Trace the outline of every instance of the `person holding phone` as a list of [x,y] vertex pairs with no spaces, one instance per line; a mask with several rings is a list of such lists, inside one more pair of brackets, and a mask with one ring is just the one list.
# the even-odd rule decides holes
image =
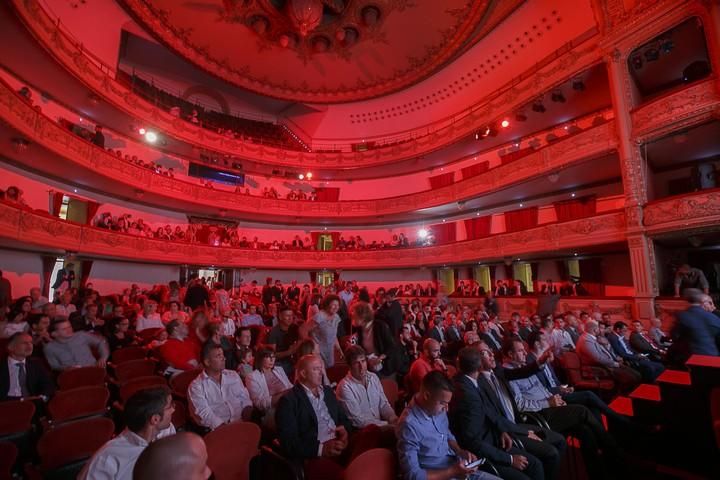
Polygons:
[[480,464],[477,457],[470,452],[461,448],[449,428],[447,410],[452,397],[453,387],[445,375],[438,371],[431,371],[423,378],[420,390],[415,396],[400,418],[396,431],[398,442],[398,453],[400,468],[403,478],[407,480],[447,480],[464,478],[474,480],[500,480],[494,475],[476,470]]

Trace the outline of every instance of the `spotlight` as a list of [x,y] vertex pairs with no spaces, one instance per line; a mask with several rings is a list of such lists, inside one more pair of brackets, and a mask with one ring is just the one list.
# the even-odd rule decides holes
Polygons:
[[312,178],[313,174],[311,172],[307,172],[306,177],[308,180]]
[[515,117],[516,121],[521,122],[523,122],[527,120],[527,116],[522,112],[517,112],[515,115]]
[[424,239],[427,238],[428,234],[428,231],[425,229],[423,228],[418,231],[418,236],[420,239]]
[[299,174],[298,177],[299,180],[302,180],[306,177],[302,174]]
[[560,90],[557,90],[551,93],[551,99],[553,102],[560,103],[565,103],[566,99],[563,94]]
[[507,119],[503,119],[501,123],[502,128],[507,128],[510,124],[510,123]]
[[578,91],[584,91],[585,89],[585,85],[582,79],[577,79],[573,80],[572,85],[573,90]]
[[147,131],[145,134],[145,138],[147,142],[151,143],[155,143],[158,139],[158,137],[156,133],[151,131]]
[[652,48],[647,49],[644,54],[646,61],[650,62],[658,60],[660,55],[658,49],[654,47],[650,47]]
[[532,107],[532,111],[539,113],[544,113],[546,112],[546,108],[543,103],[542,100],[538,100],[533,103]]
[[631,58],[631,62],[634,69],[636,70],[640,70],[643,66],[643,61],[641,56],[640,55],[636,55]]
[[576,195],[576,193],[571,193],[571,197],[573,197],[573,199]]
[[145,135],[146,133],[146,129],[141,127],[140,129],[139,127],[138,133],[141,135]]

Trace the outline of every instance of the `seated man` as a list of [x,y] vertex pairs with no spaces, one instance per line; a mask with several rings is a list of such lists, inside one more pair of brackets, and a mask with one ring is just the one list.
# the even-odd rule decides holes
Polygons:
[[[617,467],[617,446],[614,441],[604,429],[602,425],[591,413],[587,408],[581,405],[568,405],[559,394],[553,394],[546,389],[534,374],[526,378],[511,380],[509,383],[517,409],[521,412],[538,412],[543,416],[553,430],[566,435],[571,434],[580,440],[581,448],[590,478],[608,478],[606,467]],[[505,360],[504,367],[510,369],[523,368],[526,364],[527,356],[523,342],[514,341],[503,347],[503,355]],[[602,459],[597,453],[601,448],[603,452]]]
[[191,415],[198,425],[212,430],[223,424],[229,423],[240,420],[250,420],[252,412],[252,402],[248,392],[237,372],[225,369],[225,357],[221,346],[212,342],[207,342],[203,348],[202,356],[203,370],[190,384],[188,390],[188,404]]
[[40,396],[44,401],[53,395],[55,388],[54,382],[46,368],[39,359],[31,357],[33,350],[33,343],[31,334],[19,332],[12,335],[8,340],[7,348],[8,358],[0,362],[0,401],[19,399]]
[[639,353],[648,355],[648,358],[654,361],[661,361],[665,354],[665,349],[655,343],[655,342],[646,331],[643,324],[640,320],[635,320],[633,323],[633,331],[630,335],[630,345],[632,349]]
[[578,340],[577,349],[577,353],[583,365],[605,367],[609,370],[618,386],[618,390],[623,394],[628,394],[640,384],[641,380],[640,374],[632,368],[622,364],[622,359],[606,348],[599,342],[600,334],[600,327],[596,320],[589,320],[585,326],[585,331]]
[[138,458],[145,448],[155,440],[175,434],[175,429],[171,421],[174,410],[174,405],[171,393],[167,387],[155,387],[140,390],[131,396],[124,406],[123,416],[126,427],[118,436],[109,441],[97,451],[85,465],[82,471],[77,478],[81,480],[105,479],[112,480],[132,480],[133,469]]
[[136,331],[139,332],[146,329],[155,328],[163,328],[164,326],[160,315],[157,311],[157,303],[152,300],[147,300],[143,306],[143,313],[139,315],[136,320]]
[[480,339],[492,349],[496,353],[500,352],[502,345],[502,337],[493,329],[489,326],[489,322],[485,320],[480,320],[478,323],[478,327]]
[[101,317],[98,316],[98,304],[87,304],[85,311],[85,315],[79,315],[77,311],[69,316],[74,332],[84,331],[101,334],[105,328],[105,320]]
[[175,372],[194,369],[199,366],[197,352],[195,342],[188,340],[188,329],[187,325],[177,320],[173,320],[166,325],[166,330],[168,334],[168,339],[157,350],[158,355],[162,361],[168,365],[168,372]]
[[318,479],[328,480],[342,478],[341,458],[347,449],[350,431],[352,427],[330,387],[323,385],[323,363],[321,357],[311,353],[300,358],[296,367],[297,384],[280,399],[276,408],[276,422],[279,441],[284,454],[293,460],[303,462],[305,470],[305,478],[309,480]]
[[193,433],[183,432],[156,441],[143,451],[136,463],[132,478],[136,480],[154,480],[164,478],[179,480],[206,480],[211,477],[212,473],[207,465],[208,455],[205,443],[201,437]]
[[553,353],[557,358],[567,351],[574,351],[576,346],[571,336],[565,328],[565,321],[562,316],[556,316],[554,323],[554,327],[548,339],[553,351]]
[[30,288],[30,295],[32,303],[31,306],[31,311],[34,313],[39,313],[45,305],[49,303],[48,299],[42,295],[40,288],[36,287]]
[[499,478],[486,472],[478,472],[476,467],[469,468],[467,464],[476,460],[476,456],[472,452],[462,449],[449,428],[447,410],[452,398],[452,385],[442,372],[432,371],[423,378],[420,390],[415,396],[403,413],[398,423],[396,431],[398,442],[397,447],[401,474],[405,480],[449,480],[459,478],[478,480],[495,480]]
[[[49,326],[49,332],[53,340],[44,347],[45,356],[52,370],[57,371],[78,367],[95,366],[105,368],[109,354],[109,346],[103,337],[85,332],[74,332],[70,323],[67,319],[58,319]],[[98,352],[98,359],[93,352],[93,348]]]
[[478,384],[478,379],[481,374],[482,356],[481,350],[477,348],[465,347],[458,353],[458,365],[460,372],[454,379],[454,387],[453,398],[449,408],[450,423],[460,445],[480,457],[484,457],[492,461],[502,478],[510,480],[542,480],[544,476],[542,463],[535,457],[526,451],[514,446],[511,434],[524,435],[527,431],[503,417],[498,416],[490,409],[484,408],[481,389]]
[[240,324],[242,327],[259,326],[263,327],[264,323],[261,316],[257,312],[257,305],[250,305],[246,314],[244,314],[240,320]]
[[422,380],[429,371],[437,370],[442,372],[446,372],[447,368],[440,356],[441,350],[441,346],[439,342],[431,338],[427,338],[423,343],[423,350],[421,355],[413,362],[407,375],[405,381],[410,393],[415,393],[419,391]]
[[384,426],[395,424],[397,420],[395,412],[386,397],[383,388],[377,375],[368,371],[366,354],[364,349],[359,346],[351,346],[345,352],[345,358],[350,367],[348,374],[339,382],[336,391],[337,399],[345,411],[354,428],[361,429],[369,425]]
[[621,321],[617,321],[613,326],[612,332],[608,333],[606,336],[615,354],[621,357],[625,363],[629,365],[640,373],[644,381],[648,383],[653,383],[658,376],[663,372],[665,368],[661,363],[650,360],[644,356],[633,351],[629,345],[630,332],[626,324]]

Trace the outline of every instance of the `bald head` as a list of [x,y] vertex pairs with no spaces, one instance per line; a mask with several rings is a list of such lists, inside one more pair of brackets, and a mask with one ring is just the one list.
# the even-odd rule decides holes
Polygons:
[[171,478],[175,480],[206,480],[210,477],[211,473],[207,465],[207,452],[205,444],[201,437],[195,434],[187,432],[184,432],[160,439],[150,444],[141,454],[133,470],[133,480],[153,480],[161,478]]
[[320,356],[312,354],[302,356],[298,361],[296,368],[298,379],[302,384],[311,389],[316,389],[322,386],[323,381],[324,365]]
[[598,322],[594,320],[588,320],[585,325],[585,331],[592,335],[597,335],[597,334],[599,327]]

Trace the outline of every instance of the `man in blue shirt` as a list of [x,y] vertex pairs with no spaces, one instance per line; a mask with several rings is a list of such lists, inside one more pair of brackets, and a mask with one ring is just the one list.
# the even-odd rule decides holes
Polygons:
[[447,410],[452,397],[452,385],[442,372],[432,371],[424,377],[420,391],[403,413],[397,425],[396,433],[398,440],[398,452],[400,467],[404,480],[446,480],[466,478],[474,480],[500,480],[496,476],[483,472],[478,472],[476,467],[468,469],[467,464],[477,459],[472,453],[460,448],[454,436],[450,431]]

